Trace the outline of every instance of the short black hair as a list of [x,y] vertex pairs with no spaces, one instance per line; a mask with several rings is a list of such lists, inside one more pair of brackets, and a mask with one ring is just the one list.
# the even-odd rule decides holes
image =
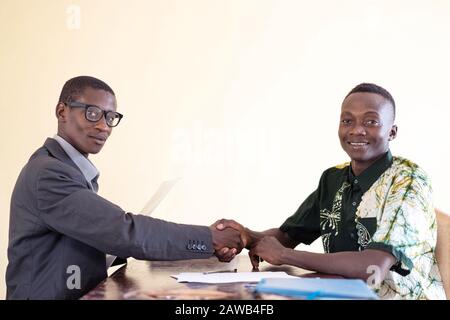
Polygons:
[[391,104],[393,108],[393,115],[395,120],[396,109],[395,102],[392,96],[387,90],[382,87],[372,83],[362,83],[360,84],[359,84],[355,87],[345,96],[344,100],[350,95],[354,93],[361,92],[365,92],[378,94],[382,96],[391,103]]
[[101,80],[90,76],[79,76],[68,80],[64,85],[61,92],[58,103],[61,102],[70,102],[81,96],[86,88],[90,88],[94,89],[103,90],[110,93],[114,96],[116,95],[110,86]]

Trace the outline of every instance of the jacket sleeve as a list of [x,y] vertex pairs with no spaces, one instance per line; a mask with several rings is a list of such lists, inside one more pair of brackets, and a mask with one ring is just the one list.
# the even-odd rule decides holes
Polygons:
[[36,184],[37,204],[41,220],[51,229],[66,235],[106,253],[126,258],[131,256],[137,259],[154,260],[174,260],[204,258],[209,258],[214,252],[211,233],[208,227],[172,223],[158,219],[126,212],[119,207],[91,191],[83,184],[81,175],[75,170],[69,170],[65,166],[43,168],[38,176]]

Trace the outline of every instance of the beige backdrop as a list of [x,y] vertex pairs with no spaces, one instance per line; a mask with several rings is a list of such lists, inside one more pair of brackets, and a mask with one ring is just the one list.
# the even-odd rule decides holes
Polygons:
[[[392,145],[393,153],[412,159],[427,170],[434,183],[436,205],[449,212],[448,180],[449,138],[448,78],[450,73],[450,2],[446,0],[422,1],[404,0],[363,1],[237,0],[97,0],[93,1],[19,0],[0,0],[0,106],[2,123],[0,127],[1,166],[0,177],[0,275],[5,273],[10,195],[18,174],[32,152],[56,131],[54,109],[64,80],[79,75],[93,75],[109,83],[116,92],[119,110],[126,116],[114,132],[102,153],[91,158],[101,171],[100,194],[129,211],[138,213],[163,180],[181,178],[153,215],[164,219],[193,224],[209,224],[222,217],[233,218],[255,229],[276,227],[295,211],[305,197],[314,190],[323,169],[347,160],[337,140],[338,115],[342,97],[357,83],[367,81],[378,83],[390,90],[397,102],[399,135]],[[4,277],[0,283],[0,297],[5,295]],[[316,242],[312,250],[321,251],[320,242]]]

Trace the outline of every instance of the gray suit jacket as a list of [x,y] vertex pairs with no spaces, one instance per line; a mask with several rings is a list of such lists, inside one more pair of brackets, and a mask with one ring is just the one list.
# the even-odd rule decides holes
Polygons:
[[[48,138],[43,146],[34,153],[19,175],[12,195],[10,217],[8,256],[9,261],[6,274],[7,292],[7,299],[74,299],[80,297],[106,278],[105,253],[111,254],[121,257],[131,257],[148,260],[173,260],[203,258],[209,258],[214,252],[211,233],[209,227],[177,224],[141,215],[127,213],[119,207],[91,191],[83,175],[55,140]],[[78,270],[80,277],[75,278]],[[80,286],[76,288],[78,279]]]

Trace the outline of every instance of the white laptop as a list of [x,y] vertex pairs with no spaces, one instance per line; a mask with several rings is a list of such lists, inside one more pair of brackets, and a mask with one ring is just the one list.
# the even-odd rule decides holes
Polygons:
[[[177,179],[167,180],[162,182],[156,192],[152,196],[141,211],[141,214],[148,216],[154,211],[161,202],[167,195],[173,187],[181,178],[175,178]],[[107,254],[106,259],[106,264],[107,268],[108,276],[110,276],[118,269],[122,266],[122,264],[111,267],[116,257],[116,256]]]

